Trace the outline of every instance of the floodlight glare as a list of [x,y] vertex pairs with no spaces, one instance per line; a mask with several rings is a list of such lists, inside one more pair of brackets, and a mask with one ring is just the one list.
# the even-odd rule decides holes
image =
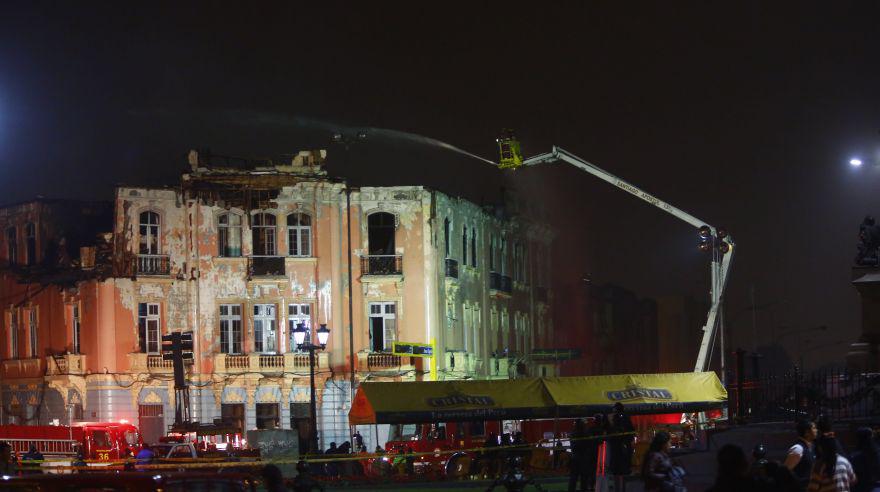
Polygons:
[[858,167],[862,165],[862,160],[861,160],[857,158],[851,158],[849,162],[851,166]]

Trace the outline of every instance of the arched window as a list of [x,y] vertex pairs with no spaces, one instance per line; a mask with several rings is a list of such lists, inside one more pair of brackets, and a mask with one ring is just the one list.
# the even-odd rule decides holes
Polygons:
[[139,230],[139,254],[146,255],[155,255],[159,254],[160,250],[159,246],[160,242],[159,234],[160,228],[160,217],[158,213],[150,211],[141,212],[139,217],[140,221]]
[[27,257],[26,259],[27,265],[35,265],[37,262],[36,235],[36,228],[34,223],[27,223],[25,228],[26,234],[26,251]]
[[467,230],[467,226],[465,225],[462,230],[462,266],[466,266],[468,262],[468,245]]
[[17,236],[16,227],[10,227],[6,229],[7,256],[7,260],[10,265],[15,265],[17,262],[18,251]]
[[311,216],[303,213],[294,213],[287,216],[289,256],[308,257],[312,255],[311,248]]
[[276,218],[273,214],[267,213],[258,213],[253,216],[252,232],[253,250],[253,256],[276,256]]
[[242,221],[242,217],[236,213],[227,212],[218,216],[218,254],[222,257],[241,257]]
[[477,262],[476,239],[476,228],[472,228],[471,233],[470,243],[471,253],[471,266],[477,267]]

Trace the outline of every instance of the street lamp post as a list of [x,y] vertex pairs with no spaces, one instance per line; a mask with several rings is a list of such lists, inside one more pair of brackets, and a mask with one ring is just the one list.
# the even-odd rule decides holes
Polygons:
[[300,350],[307,350],[309,354],[310,382],[310,422],[312,430],[311,447],[311,452],[316,453],[319,449],[318,444],[317,423],[316,400],[315,375],[315,351],[325,349],[329,337],[330,331],[325,324],[321,324],[319,329],[316,331],[318,344],[314,344],[311,338],[306,342],[306,336],[309,331],[301,322],[293,332],[294,341]]

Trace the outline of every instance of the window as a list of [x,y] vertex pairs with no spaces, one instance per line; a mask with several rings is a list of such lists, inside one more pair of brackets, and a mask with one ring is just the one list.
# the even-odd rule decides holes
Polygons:
[[369,304],[370,314],[370,327],[371,347],[374,352],[382,352],[391,351],[393,342],[396,340],[396,304],[393,302],[377,302]]
[[276,256],[276,217],[269,213],[258,213],[253,216],[252,234],[253,246],[253,255],[258,256]]
[[256,410],[256,425],[257,429],[275,429],[279,428],[280,419],[279,404],[275,403],[256,403],[255,412]]
[[29,310],[28,330],[29,336],[29,355],[32,359],[38,357],[37,322],[37,308],[33,308]]
[[233,213],[223,213],[218,218],[218,254],[222,257],[241,257],[242,219],[240,215]]
[[290,346],[290,350],[293,351],[299,350],[295,345],[293,332],[299,324],[303,324],[307,331],[304,341],[304,343],[311,343],[311,329],[312,325],[310,313],[310,304],[290,304],[288,307],[288,321]]
[[254,335],[255,351],[261,353],[275,353],[277,350],[276,309],[275,304],[256,304],[254,307]]
[[139,239],[139,254],[146,255],[155,255],[159,254],[159,234],[160,218],[158,213],[150,211],[140,213]]
[[7,253],[7,260],[10,265],[15,265],[17,262],[17,233],[15,227],[9,227],[6,231]]
[[245,430],[245,405],[241,403],[221,403],[221,420],[226,424],[230,425],[241,433]]
[[37,264],[36,247],[36,228],[34,223],[27,223],[25,228],[26,232],[26,264],[30,266]]
[[521,282],[526,282],[526,270],[525,251],[525,247],[523,243],[518,242],[514,244],[514,279]]
[[10,358],[14,359],[19,357],[18,336],[18,313],[16,309],[12,309],[10,312]]
[[368,217],[368,247],[369,255],[395,255],[395,235],[396,223],[394,214],[386,212],[371,213]]
[[463,344],[462,348],[466,351],[470,351],[474,348],[471,345],[471,339],[472,335],[471,333],[473,328],[472,321],[472,314],[471,308],[469,304],[465,303],[463,307],[463,320],[462,324],[463,328]]
[[241,305],[235,304],[220,304],[220,347],[221,353],[230,354],[242,354],[242,312]]
[[450,245],[451,225],[450,221],[447,217],[444,221],[444,249],[446,258],[450,258]]
[[466,266],[468,262],[468,245],[467,230],[467,226],[463,226],[462,233],[462,266]]
[[496,238],[493,234],[490,238],[489,257],[489,269],[492,273],[497,271],[496,267],[497,263],[495,255],[496,255],[496,249],[497,243]]
[[470,254],[471,258],[471,267],[477,267],[477,263],[476,240],[476,229],[472,227],[471,232],[470,248],[471,248]]
[[507,242],[506,238],[501,238],[500,242],[499,253],[499,259],[498,264],[499,270],[502,275],[507,275],[506,258]]
[[73,341],[72,352],[74,354],[80,354],[81,346],[80,329],[81,331],[79,305],[75,303],[72,307],[72,337]]
[[160,324],[159,303],[139,303],[138,309],[139,317],[139,343],[141,352],[149,354],[160,354]]
[[311,256],[311,215],[300,213],[294,213],[287,216],[289,256],[307,257]]

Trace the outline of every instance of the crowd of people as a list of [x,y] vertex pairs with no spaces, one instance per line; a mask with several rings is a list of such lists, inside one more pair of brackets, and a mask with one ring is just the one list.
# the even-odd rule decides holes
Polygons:
[[[581,419],[576,420],[570,436],[571,455],[568,488],[569,492],[577,490],[593,490],[595,484],[601,445],[605,443],[607,447],[607,474],[613,478],[615,491],[626,492],[626,477],[631,474],[635,432],[633,426],[621,403],[616,403],[610,415],[598,414],[586,421]],[[580,489],[576,488],[580,481]]]

